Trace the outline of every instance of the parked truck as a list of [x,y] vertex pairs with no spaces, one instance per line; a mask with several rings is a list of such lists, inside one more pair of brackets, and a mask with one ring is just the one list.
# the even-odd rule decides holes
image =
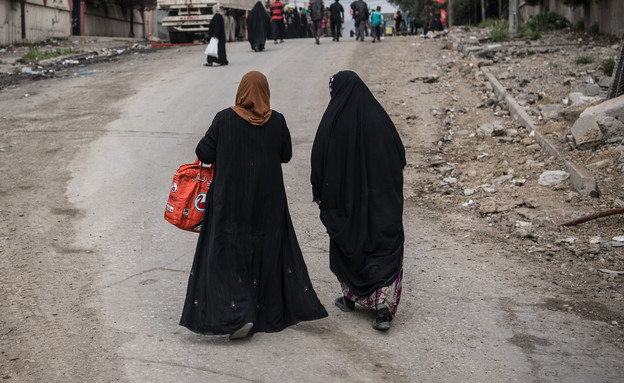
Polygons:
[[224,18],[226,41],[233,41],[244,37],[246,14],[255,4],[258,0],[157,0],[158,10],[166,11],[166,15],[162,20],[162,26],[168,28],[170,43],[186,43],[205,38],[209,29],[209,24],[214,14],[221,13]]

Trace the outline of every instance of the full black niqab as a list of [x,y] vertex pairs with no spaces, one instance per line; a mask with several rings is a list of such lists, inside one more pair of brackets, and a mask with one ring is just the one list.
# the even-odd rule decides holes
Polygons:
[[209,37],[214,37],[218,39],[218,58],[211,56],[207,56],[207,62],[210,63],[216,62],[222,65],[227,65],[228,63],[225,45],[226,41],[224,22],[223,16],[217,13],[213,17],[210,22],[209,27]]
[[247,21],[248,35],[248,39],[252,49],[255,51],[259,51],[264,50],[267,37],[271,30],[270,17],[265,8],[259,0],[249,13]]
[[403,199],[403,169],[406,164],[404,148],[398,133],[389,116],[357,74],[351,71],[342,71],[333,76],[330,82],[331,99],[321,121],[313,144],[311,162],[312,170],[311,179],[315,201],[320,201],[320,217],[330,237],[330,268],[340,281],[344,282],[356,296],[365,297],[377,289],[388,285],[394,281],[402,267],[404,235],[402,221]]

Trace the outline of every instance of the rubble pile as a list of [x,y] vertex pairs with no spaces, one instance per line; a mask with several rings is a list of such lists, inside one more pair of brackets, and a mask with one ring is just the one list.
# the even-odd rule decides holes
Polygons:
[[[512,255],[532,258],[552,269],[554,282],[573,288],[582,286],[620,302],[624,301],[622,292],[624,268],[624,214],[615,214],[572,226],[562,226],[567,222],[593,213],[624,209],[624,97],[605,101],[611,79],[602,72],[601,61],[618,54],[619,46],[610,39],[577,35],[571,31],[545,34],[542,40],[491,44],[486,37],[486,30],[459,30],[449,33],[449,39],[461,54],[440,68],[440,75],[413,79],[448,94],[445,105],[435,109],[441,127],[439,141],[422,166],[429,176],[413,186],[412,199],[458,214],[467,214],[487,224],[485,231],[476,230],[470,234],[499,237],[517,251]],[[485,69],[495,76],[508,96],[512,97],[531,120],[531,126],[525,126],[484,75]],[[460,79],[471,81],[477,108],[453,93],[453,84]],[[569,169],[584,169],[579,173],[595,182],[597,193],[582,193],[572,178],[580,176]],[[540,140],[541,136],[553,148],[549,151]],[[581,56],[593,59],[576,60]]]

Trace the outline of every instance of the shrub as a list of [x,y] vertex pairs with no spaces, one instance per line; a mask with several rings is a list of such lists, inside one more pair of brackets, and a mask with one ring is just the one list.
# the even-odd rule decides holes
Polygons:
[[535,30],[531,28],[531,26],[525,23],[521,23],[519,26],[519,36],[523,38],[528,38],[532,40],[537,40],[541,38],[541,33],[539,30]]
[[546,13],[540,13],[531,18],[527,23],[533,30],[541,32],[544,31],[549,31],[562,29],[571,26],[571,23],[564,17],[555,12],[548,12]]
[[493,19],[489,18],[491,19],[487,19],[479,23],[478,26],[480,28],[489,28],[487,29],[493,28],[499,23],[502,21],[498,19]]
[[509,40],[509,24],[507,20],[502,20],[495,24],[492,28],[490,32],[490,38],[493,40],[491,41],[500,42]]
[[602,67],[603,73],[607,76],[612,76],[615,65],[615,60],[612,56],[602,62]]
[[593,58],[590,56],[584,56],[580,55],[582,56],[577,56],[576,60],[575,58],[575,63],[578,65],[582,65],[589,64],[593,62]]

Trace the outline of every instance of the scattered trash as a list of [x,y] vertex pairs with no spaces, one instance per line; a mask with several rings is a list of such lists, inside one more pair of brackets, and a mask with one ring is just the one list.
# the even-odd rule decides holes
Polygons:
[[613,241],[609,242],[602,242],[601,244],[602,246],[611,247],[624,247],[624,242],[616,241]]
[[512,184],[515,186],[523,186],[526,182],[526,178],[513,178],[512,180]]
[[603,239],[599,236],[597,236],[589,239],[589,243],[594,244],[600,244],[600,243],[602,240]]
[[464,189],[463,191],[464,195],[469,196],[473,195],[475,193],[475,189]]
[[27,74],[38,75],[42,73],[41,71],[35,71],[33,70],[29,67],[22,67],[21,72],[25,74]]
[[97,72],[95,71],[86,71],[84,72],[80,72],[74,73],[74,76],[78,76],[91,75]]
[[539,178],[538,183],[543,186],[552,186],[560,183],[569,178],[570,174],[564,171],[546,171],[541,174]]
[[624,275],[624,271],[618,271],[606,269],[599,269],[599,271],[605,273],[609,274]]
[[477,156],[477,159],[481,159],[489,156],[489,154],[485,153],[480,154],[482,155]]
[[624,236],[619,236],[611,238],[615,241],[622,242],[624,242]]
[[470,200],[465,202],[461,205],[464,207],[468,207],[472,205],[473,203],[474,205],[474,201],[472,200]]
[[496,187],[494,185],[484,184],[485,185],[480,185],[483,191],[491,193],[496,191]]
[[65,59],[63,62],[64,65],[75,65],[79,64],[79,61],[74,59]]
[[433,108],[432,113],[435,117],[438,113],[439,112],[435,109],[434,110]]

